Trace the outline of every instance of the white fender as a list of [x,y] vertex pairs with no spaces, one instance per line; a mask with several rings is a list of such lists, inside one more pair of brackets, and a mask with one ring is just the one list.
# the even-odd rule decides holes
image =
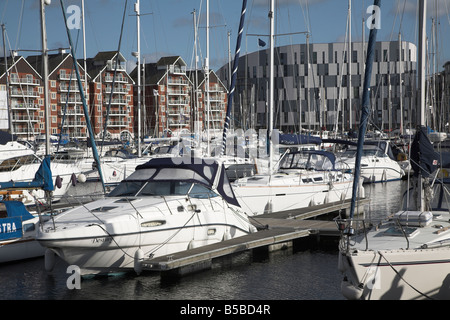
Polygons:
[[194,249],[196,246],[194,242],[194,240],[191,240],[188,245],[188,249],[187,247],[188,251],[190,249]]
[[86,175],[82,173],[80,173],[77,178],[78,180],[78,182],[82,183],[86,182]]
[[224,241],[232,239],[231,235],[229,231],[230,230],[226,230],[224,233],[222,241]]
[[341,291],[344,297],[349,300],[359,300],[361,297],[363,293],[363,290],[353,285],[347,280],[343,280],[341,283]]
[[55,253],[51,250],[50,249],[46,249],[45,252],[45,269],[47,272],[51,272],[53,269],[55,265],[56,261],[56,257]]
[[134,257],[134,269],[137,275],[141,275],[140,274],[142,271],[142,263],[144,255],[143,251],[139,248],[140,249],[136,250]]

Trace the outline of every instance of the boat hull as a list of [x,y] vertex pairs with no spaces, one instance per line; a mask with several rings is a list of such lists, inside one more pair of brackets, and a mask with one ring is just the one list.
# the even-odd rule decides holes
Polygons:
[[432,249],[396,250],[362,251],[358,250],[350,253],[339,253],[339,269],[346,276],[342,284],[342,292],[347,299],[378,300],[399,300],[450,299],[450,246]]
[[223,240],[248,234],[249,230],[239,229],[229,225],[224,221],[218,221],[214,223],[211,222],[205,225],[196,225],[188,224],[181,228],[166,228],[158,230],[136,230],[136,223],[128,228],[123,226],[110,228],[101,227],[109,230],[120,228],[120,233],[105,235],[105,233],[81,238],[47,239],[41,236],[39,240],[44,246],[49,248],[70,265],[75,265],[81,268],[81,275],[100,274],[107,274],[117,272],[128,272],[134,270],[136,251],[142,250],[144,260],[189,249],[219,242]]
[[[349,180],[341,182],[323,183],[311,183],[303,184],[299,183],[299,177],[289,180],[282,178],[277,182],[276,174],[274,177],[267,181],[267,183],[261,182],[257,184],[248,183],[244,184],[240,183],[234,186],[236,197],[240,203],[242,208],[255,215],[292,210],[350,199],[352,195],[353,181]],[[363,189],[359,188],[361,192],[360,196],[363,197]]]

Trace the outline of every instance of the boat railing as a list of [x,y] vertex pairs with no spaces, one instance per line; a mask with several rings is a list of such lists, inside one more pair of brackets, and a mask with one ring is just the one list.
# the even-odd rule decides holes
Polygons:
[[396,231],[398,236],[402,236],[406,239],[407,249],[409,249],[409,233],[408,227],[401,223],[399,219],[394,218],[393,216],[390,216],[386,218],[336,218],[335,221],[337,227],[341,234],[341,240],[344,241],[344,245],[347,246],[347,250],[349,250],[350,245],[352,237],[359,237],[363,236],[365,243],[365,250],[368,250],[369,246],[369,240],[367,236],[369,230],[372,230],[373,228],[378,229],[383,225],[389,223]]

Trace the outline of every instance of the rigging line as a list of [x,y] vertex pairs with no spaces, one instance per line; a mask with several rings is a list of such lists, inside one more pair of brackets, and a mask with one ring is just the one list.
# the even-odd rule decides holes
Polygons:
[[4,21],[4,18],[8,4],[9,0],[6,0],[6,2],[4,6],[2,14],[1,19],[0,21]]
[[404,0],[404,2],[401,18],[399,28],[399,32],[400,34],[402,30],[403,20],[405,12],[406,4],[407,0]]
[[114,68],[113,79],[112,83],[110,87],[111,89],[108,106],[107,108],[107,112],[104,123],[104,131],[103,131],[101,147],[100,154],[102,154],[105,136],[106,136],[107,126],[109,119],[110,112],[112,100],[115,84],[117,73],[119,58],[120,51],[123,33],[123,31],[126,15],[127,6],[128,0],[125,0],[125,3],[123,13],[121,28],[119,39],[118,47],[116,55],[115,62],[113,65]]
[[22,26],[23,17],[24,7],[24,0],[22,0],[21,10],[20,13],[19,22],[18,31],[16,37],[16,41],[15,46],[16,50],[18,47],[19,39],[21,34]]
[[434,300],[433,298],[422,292],[421,292],[413,286],[408,282],[405,279],[394,267],[380,251],[377,251],[378,254],[386,261],[393,271],[398,275],[408,286],[419,294],[427,298],[427,299]]

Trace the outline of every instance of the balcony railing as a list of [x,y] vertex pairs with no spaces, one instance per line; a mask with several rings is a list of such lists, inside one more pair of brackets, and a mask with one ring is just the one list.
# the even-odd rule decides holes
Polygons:
[[26,110],[24,109],[35,110],[39,110],[40,108],[40,106],[36,104],[17,103],[13,103],[12,105],[11,103],[11,108],[14,109],[21,109]]
[[16,96],[23,97],[21,96],[30,97],[39,97],[39,95],[38,91],[30,90],[21,90],[13,88],[11,91],[11,96]]
[[10,81],[12,85],[13,84],[17,84],[34,85],[38,85],[40,84],[39,80],[34,79],[25,77],[20,78],[18,77],[11,77]]

